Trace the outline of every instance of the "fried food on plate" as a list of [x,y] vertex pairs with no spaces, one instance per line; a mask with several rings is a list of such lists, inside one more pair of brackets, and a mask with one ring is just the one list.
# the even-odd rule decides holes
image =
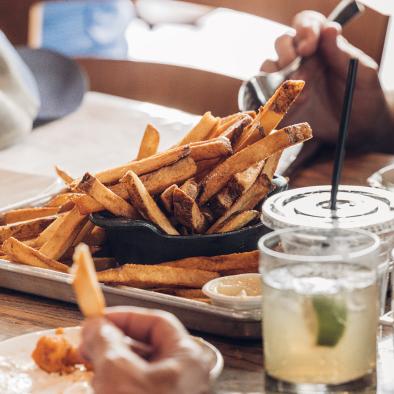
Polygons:
[[62,330],[58,329],[55,335],[49,335],[40,337],[32,354],[33,359],[39,368],[49,373],[69,374],[75,371],[76,366],[84,363],[77,348],[70,343],[62,334]]

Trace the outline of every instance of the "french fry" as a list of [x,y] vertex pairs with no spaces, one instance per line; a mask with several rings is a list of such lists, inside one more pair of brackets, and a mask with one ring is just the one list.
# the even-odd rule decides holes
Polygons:
[[93,259],[96,271],[101,271],[118,267],[118,265],[116,261],[113,257],[94,257]]
[[276,153],[267,159],[264,165],[263,171],[270,180],[272,181],[273,178],[278,165],[282,154],[282,151]]
[[196,162],[197,168],[197,173],[196,178],[200,180],[204,178],[210,171],[220,163],[221,159],[213,158],[215,159],[210,159],[198,161]]
[[249,210],[247,211],[237,212],[224,221],[217,231],[219,233],[224,233],[228,232],[235,231],[244,227],[252,221],[259,217],[259,212],[255,210]]
[[212,116],[211,112],[206,112],[202,117],[198,123],[186,134],[178,144],[178,146],[189,144],[189,143],[198,141],[202,141],[207,139],[212,129],[219,123],[220,119]]
[[71,270],[73,277],[72,285],[74,290],[79,308],[85,317],[98,317],[104,315],[105,304],[105,300],[101,289],[97,280],[94,263],[88,247],[84,244],[80,244],[76,247],[73,259],[74,263]]
[[[186,146],[181,146],[162,152],[141,160],[131,162],[121,166],[113,168],[97,173],[96,176],[103,184],[110,184],[118,182],[120,178],[121,178],[130,170],[134,172],[138,175],[141,175],[152,172],[162,167],[170,165],[190,154],[190,148],[187,144]],[[79,180],[72,182],[75,186]]]
[[55,166],[55,171],[56,173],[63,181],[67,186],[71,185],[74,179],[65,171],[60,168],[57,166]]
[[76,207],[64,215],[59,227],[55,230],[47,242],[40,247],[40,252],[51,259],[60,259],[64,254],[72,245],[80,230],[84,226],[88,219],[85,215],[81,215]]
[[107,236],[106,237],[106,232],[103,228],[96,226],[94,226],[94,227],[90,234],[88,234],[84,237],[82,241],[88,245],[91,245],[100,246],[104,244],[106,240]]
[[[156,194],[163,190],[174,183],[180,183],[194,175],[196,169],[196,165],[193,159],[187,157],[171,165],[163,167],[160,169],[151,173],[141,176],[141,179],[145,185],[149,193]],[[105,207],[88,195],[78,195],[78,197],[74,198],[74,202],[78,207],[81,214],[88,214],[105,210]],[[121,182],[112,186],[107,187],[113,192],[123,199],[127,200],[129,197],[125,184]],[[141,217],[134,208],[133,219],[137,219]]]
[[212,131],[209,137],[210,139],[215,138],[223,134],[223,132],[243,118],[244,114],[242,113],[237,113],[224,118],[221,119],[221,120]]
[[34,242],[34,247],[39,248],[45,244],[61,226],[64,218],[64,215],[58,215],[58,217],[38,235]]
[[200,234],[204,232],[208,225],[206,217],[202,214],[198,206],[193,198],[192,198],[182,190],[180,188],[176,188],[173,192],[173,201],[174,215],[176,219],[179,223],[192,230],[192,232]]
[[261,172],[264,165],[264,161],[261,161],[241,172],[234,175],[223,189],[211,199],[209,206],[214,213],[218,216],[220,216],[228,209],[229,209],[236,199],[238,198],[246,191],[251,187]]
[[12,256],[8,255],[0,255],[0,260],[2,260],[10,262],[18,263],[20,262],[14,261],[14,260]]
[[[105,210],[105,207],[93,198],[88,195],[84,194],[78,194],[73,200],[74,203],[78,208],[81,214],[87,215],[91,213],[98,212]],[[126,186],[122,183],[118,183],[108,187],[110,190],[121,198],[125,200],[129,198]],[[134,210],[134,219],[138,219],[140,216],[136,210]]]
[[58,213],[61,214],[70,211],[75,205],[73,201],[68,201],[60,207],[59,206]]
[[224,187],[226,183],[230,180],[232,175],[242,171],[258,162],[266,159],[275,153],[288,147],[307,140],[312,137],[312,131],[308,123],[302,123],[297,125],[289,126],[269,135],[263,139],[252,144],[227,159],[207,175],[201,185],[202,191],[199,200],[199,204],[204,204],[215,194]]
[[157,205],[156,203],[150,195],[141,181],[133,171],[129,171],[124,180],[127,185],[131,201],[133,205],[145,219],[150,220],[163,230],[166,234],[173,235],[179,235],[178,231],[173,226]]
[[78,190],[82,190],[93,198],[103,206],[107,210],[116,216],[120,216],[128,218],[135,218],[135,208],[122,198],[105,186],[95,177],[86,172],[82,179],[77,186]]
[[1,215],[0,216],[0,225],[4,225],[19,222],[26,221],[38,218],[55,215],[59,209],[58,207],[40,207],[38,208],[26,208],[11,210]]
[[232,154],[233,152],[230,140],[225,137],[220,137],[206,141],[191,143],[190,146],[190,155],[195,161],[199,161],[213,159],[223,158],[228,156]]
[[162,287],[173,286],[179,286],[191,288],[201,288],[207,282],[214,278],[218,277],[218,273],[194,269],[189,269],[169,267],[157,265],[147,265],[127,264],[118,268],[97,272],[97,277],[100,282],[127,285],[140,288]]
[[197,182],[192,178],[190,178],[181,186],[180,187],[181,190],[194,200],[197,198],[199,191],[199,186]]
[[142,176],[140,178],[142,182],[150,194],[157,194],[162,192],[170,186],[174,184],[178,184],[182,183],[189,178],[193,177],[195,175],[197,168],[195,161],[191,157],[187,157],[169,166],[163,167],[156,171]]
[[193,299],[205,298],[205,296],[201,289],[179,288],[159,288],[157,289],[153,289],[153,291],[161,293],[180,297],[184,298]]
[[158,148],[160,141],[160,135],[157,129],[153,125],[149,123],[146,127],[141,143],[137,157],[137,161],[151,156],[157,153]]
[[191,257],[169,262],[161,263],[160,266],[164,266],[188,269],[199,269],[205,271],[218,272],[222,272],[237,269],[253,268],[257,270],[259,262],[259,251],[253,251],[251,252],[237,253],[217,256],[205,257]]
[[72,200],[76,197],[77,193],[71,193],[66,192],[68,193],[62,193],[55,196],[51,199],[45,204],[45,207],[60,207]]
[[172,213],[173,211],[173,194],[174,190],[178,187],[175,184],[170,186],[160,195],[160,199],[164,207],[168,213]]
[[8,238],[13,237],[21,241],[31,239],[36,237],[53,222],[57,219],[56,215],[47,217],[39,218],[21,222],[14,223],[6,225],[0,226],[0,244]]
[[49,269],[53,269],[62,272],[68,272],[68,266],[57,261],[49,258],[40,252],[23,243],[12,237],[11,237],[4,242],[2,247],[5,252],[17,261],[24,264],[37,267]]
[[95,224],[90,221],[87,221],[83,227],[81,229],[74,240],[72,244],[72,246],[76,246],[82,242],[83,242],[84,239],[89,236],[95,227]]
[[297,98],[303,89],[305,81],[289,80],[284,82],[283,82],[266,104],[260,111],[250,127],[239,140],[235,147],[235,151],[237,152],[249,145],[254,143],[264,136],[269,134],[272,130],[276,128],[287,112],[292,104]]
[[225,276],[238,275],[248,273],[258,273],[259,271],[258,266],[254,267],[247,267],[231,270],[223,271],[219,272],[220,276]]
[[235,146],[237,142],[242,135],[245,128],[249,126],[252,123],[253,119],[248,115],[243,115],[239,120],[221,132],[220,136],[228,138],[230,141],[232,146]]
[[[65,264],[69,264],[72,260],[75,250],[75,246],[70,246],[63,255],[60,261],[64,262]],[[91,255],[96,257],[95,254],[101,251],[102,249],[102,247],[97,245],[88,245],[89,250]]]
[[221,226],[229,217],[238,212],[252,209],[270,192],[271,188],[271,182],[263,172],[257,179],[253,185],[242,195],[238,198],[230,208],[207,230],[207,234],[211,234],[215,233],[219,230]]

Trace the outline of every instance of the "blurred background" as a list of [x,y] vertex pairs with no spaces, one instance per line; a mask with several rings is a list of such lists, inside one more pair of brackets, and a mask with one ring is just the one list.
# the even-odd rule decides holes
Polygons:
[[[164,0],[73,0],[64,1],[0,0],[0,27],[14,44],[29,44],[30,46],[52,48],[71,56],[138,60],[188,66],[244,79],[254,74],[265,59],[275,57],[274,48],[275,39],[289,28],[292,16],[299,10],[311,8],[329,12],[338,1],[332,0],[207,0],[184,1]],[[364,0],[365,5],[370,6],[368,24],[353,21],[347,29],[348,36],[381,64],[381,77],[386,87],[394,89],[394,75],[391,71],[394,65],[394,26],[387,20],[379,19],[380,14],[394,15],[394,2],[390,0]]]

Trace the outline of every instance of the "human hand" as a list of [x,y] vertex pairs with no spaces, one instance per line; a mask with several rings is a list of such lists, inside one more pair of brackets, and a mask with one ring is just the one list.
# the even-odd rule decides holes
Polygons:
[[380,84],[377,71],[378,67],[376,63],[364,53],[350,44],[341,34],[341,27],[336,23],[330,22],[321,14],[311,11],[305,11],[296,15],[293,24],[294,32],[281,36],[276,42],[276,50],[278,54],[278,61],[266,60],[261,69],[266,72],[274,72],[283,68],[291,62],[297,56],[301,56],[306,59],[300,69],[290,78],[306,80],[306,86],[299,99],[290,110],[286,120],[290,123],[296,123],[307,120],[312,126],[316,139],[324,142],[335,143],[340,118],[349,60],[354,57],[359,59],[359,67],[353,104],[353,109],[350,127],[349,142],[359,147],[367,144],[371,149],[371,143],[381,135],[382,139],[386,138],[385,134],[391,123],[390,113],[388,109],[385,96]]
[[[166,312],[137,308],[125,307],[107,308],[104,318],[87,319],[84,324],[82,334],[81,354],[93,365],[94,373],[92,384],[96,394],[121,394],[125,393],[142,394],[197,394],[207,392],[209,387],[209,370],[207,361],[201,349],[191,338],[177,318]],[[130,338],[135,341],[141,342],[152,348],[152,354],[145,358],[137,354],[139,350],[133,351],[130,347]]]

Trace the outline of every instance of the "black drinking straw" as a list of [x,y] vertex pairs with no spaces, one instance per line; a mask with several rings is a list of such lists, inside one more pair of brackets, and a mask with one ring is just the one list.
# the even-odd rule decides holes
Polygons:
[[336,210],[337,194],[343,166],[343,162],[345,155],[345,148],[352,107],[353,98],[358,66],[358,59],[352,58],[349,63],[344,99],[343,104],[339,131],[335,155],[334,166],[332,175],[331,202],[330,206],[331,210]]

